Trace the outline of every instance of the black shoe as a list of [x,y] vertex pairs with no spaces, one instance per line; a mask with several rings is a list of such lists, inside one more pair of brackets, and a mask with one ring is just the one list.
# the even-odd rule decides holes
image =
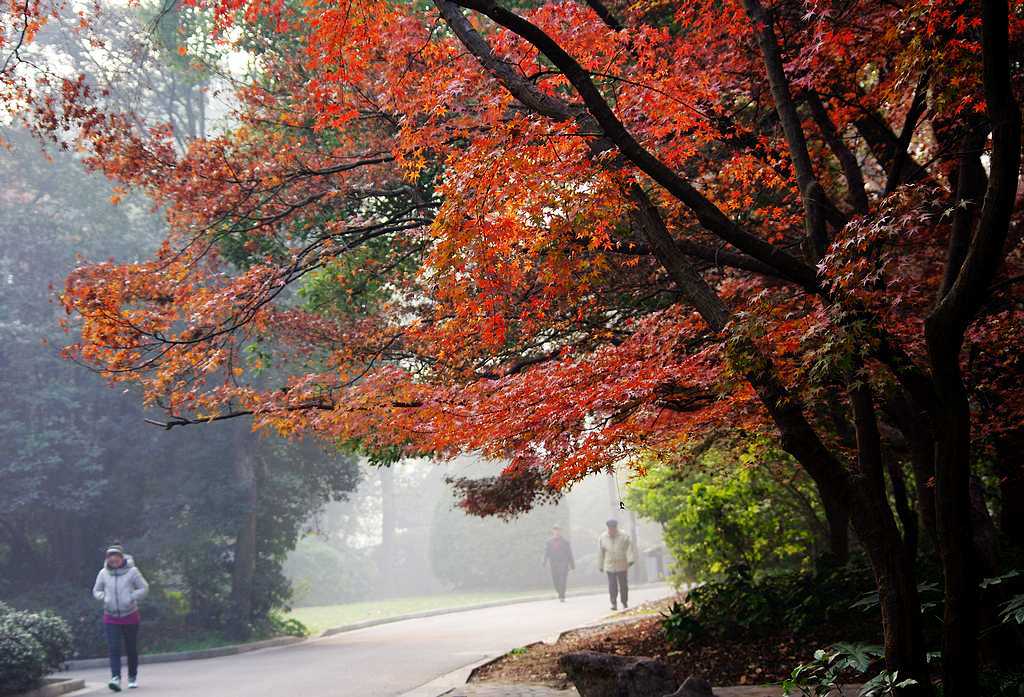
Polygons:
[[628,609],[628,603],[624,602],[622,604],[623,610]]

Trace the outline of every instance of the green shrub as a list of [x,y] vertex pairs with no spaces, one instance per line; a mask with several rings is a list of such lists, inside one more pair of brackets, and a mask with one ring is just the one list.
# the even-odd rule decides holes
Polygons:
[[982,671],[979,676],[979,685],[980,695],[987,697],[1024,697],[1024,669],[1013,671],[1002,671],[994,670]]
[[858,566],[830,567],[804,573],[788,572],[754,579],[744,571],[734,572],[722,579],[703,584],[688,592],[685,602],[675,604],[661,622],[667,638],[675,646],[682,646],[699,637],[727,637],[741,633],[745,635],[768,635],[783,630],[800,633],[820,624],[841,623],[851,626],[877,624],[878,618],[853,607],[855,603],[874,587],[871,575],[865,567]]
[[863,686],[858,692],[859,697],[896,697],[902,689],[918,684],[915,680],[899,673],[881,669],[881,659],[884,653],[881,646],[839,643],[826,650],[820,649],[815,652],[813,660],[796,667],[782,685],[784,695],[799,694],[805,697],[828,697],[836,695],[844,697],[849,694],[844,688],[844,683],[863,682]]
[[275,612],[268,616],[268,625],[269,633],[273,635],[285,635],[299,637],[305,637],[309,635],[309,629],[299,620],[292,618],[285,618]]
[[62,619],[49,612],[36,613],[24,612],[16,612],[8,616],[12,621],[20,626],[26,631],[39,643],[43,650],[45,663],[44,667],[48,673],[59,669],[72,653],[72,635],[69,627]]
[[0,603],[0,694],[7,695],[25,691],[37,685],[43,676],[61,666],[70,653],[72,640],[70,630],[64,622],[52,614],[16,611]]
[[17,626],[8,618],[2,618],[0,622],[0,694],[5,695],[13,694],[30,689],[35,686],[46,673],[45,664],[45,650],[26,630]]
[[102,621],[102,605],[98,603],[86,589],[65,583],[52,583],[36,587],[33,592],[17,596],[12,601],[16,606],[32,611],[48,610],[65,621],[71,632],[74,657],[91,657],[106,655],[106,646]]
[[754,440],[742,447],[710,449],[697,456],[679,455],[687,466],[654,462],[649,465],[646,476],[632,483],[627,494],[626,504],[641,515],[662,524],[666,544],[674,559],[673,575],[677,581],[706,580],[743,567],[756,577],[782,570],[809,570],[815,559],[829,550],[824,535],[826,528],[813,483],[788,456],[762,440]]

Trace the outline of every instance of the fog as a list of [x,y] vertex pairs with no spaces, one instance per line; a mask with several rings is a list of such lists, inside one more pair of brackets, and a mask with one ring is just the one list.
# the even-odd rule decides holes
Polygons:
[[544,545],[556,524],[572,545],[577,567],[570,577],[570,589],[598,587],[606,581],[597,568],[597,539],[610,516],[620,520],[623,530],[634,536],[642,556],[633,577],[640,582],[658,576],[657,556],[663,546],[660,527],[619,508],[628,483],[625,476],[596,475],[578,484],[556,504],[539,508],[510,521],[472,517],[460,509],[444,477],[478,477],[499,474],[503,464],[465,456],[444,464],[422,459],[402,461],[386,469],[362,464],[363,479],[348,501],[328,504],[307,522],[306,533],[285,564],[285,572],[295,588],[294,605],[300,606],[452,592],[522,591],[548,589],[552,581],[543,563]]

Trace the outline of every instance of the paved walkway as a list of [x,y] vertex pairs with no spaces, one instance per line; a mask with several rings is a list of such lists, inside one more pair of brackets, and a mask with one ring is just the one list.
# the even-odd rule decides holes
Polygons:
[[[397,697],[432,682],[440,676],[540,639],[550,638],[565,630],[601,620],[609,615],[606,593],[570,598],[563,604],[554,599],[398,622],[315,640],[233,656],[140,666],[141,693],[147,697],[177,697],[200,695],[215,697],[293,697],[304,694],[319,697]],[[110,694],[103,685],[109,676],[101,668],[70,672],[72,676],[87,680],[87,690],[75,695]],[[636,604],[667,596],[672,592],[667,586],[654,586],[636,590]],[[452,682],[423,697],[435,697],[459,683]],[[145,648],[147,626],[143,623],[139,643]]]

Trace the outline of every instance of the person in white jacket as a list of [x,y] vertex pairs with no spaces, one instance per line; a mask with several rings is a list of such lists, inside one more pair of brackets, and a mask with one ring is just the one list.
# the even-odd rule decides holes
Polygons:
[[98,573],[93,589],[93,596],[104,604],[104,620],[110,661],[111,677],[107,687],[116,692],[121,690],[121,648],[123,643],[126,650],[128,666],[128,688],[138,687],[138,657],[137,642],[140,619],[138,601],[148,593],[148,584],[130,557],[126,555],[121,545],[113,545],[106,550],[104,565]]
[[598,564],[601,571],[607,574],[611,607],[613,611],[618,609],[617,600],[620,596],[623,609],[628,607],[628,568],[636,562],[636,553],[635,548],[629,536],[618,530],[618,521],[612,518],[606,522],[606,531],[602,533],[599,539]]

